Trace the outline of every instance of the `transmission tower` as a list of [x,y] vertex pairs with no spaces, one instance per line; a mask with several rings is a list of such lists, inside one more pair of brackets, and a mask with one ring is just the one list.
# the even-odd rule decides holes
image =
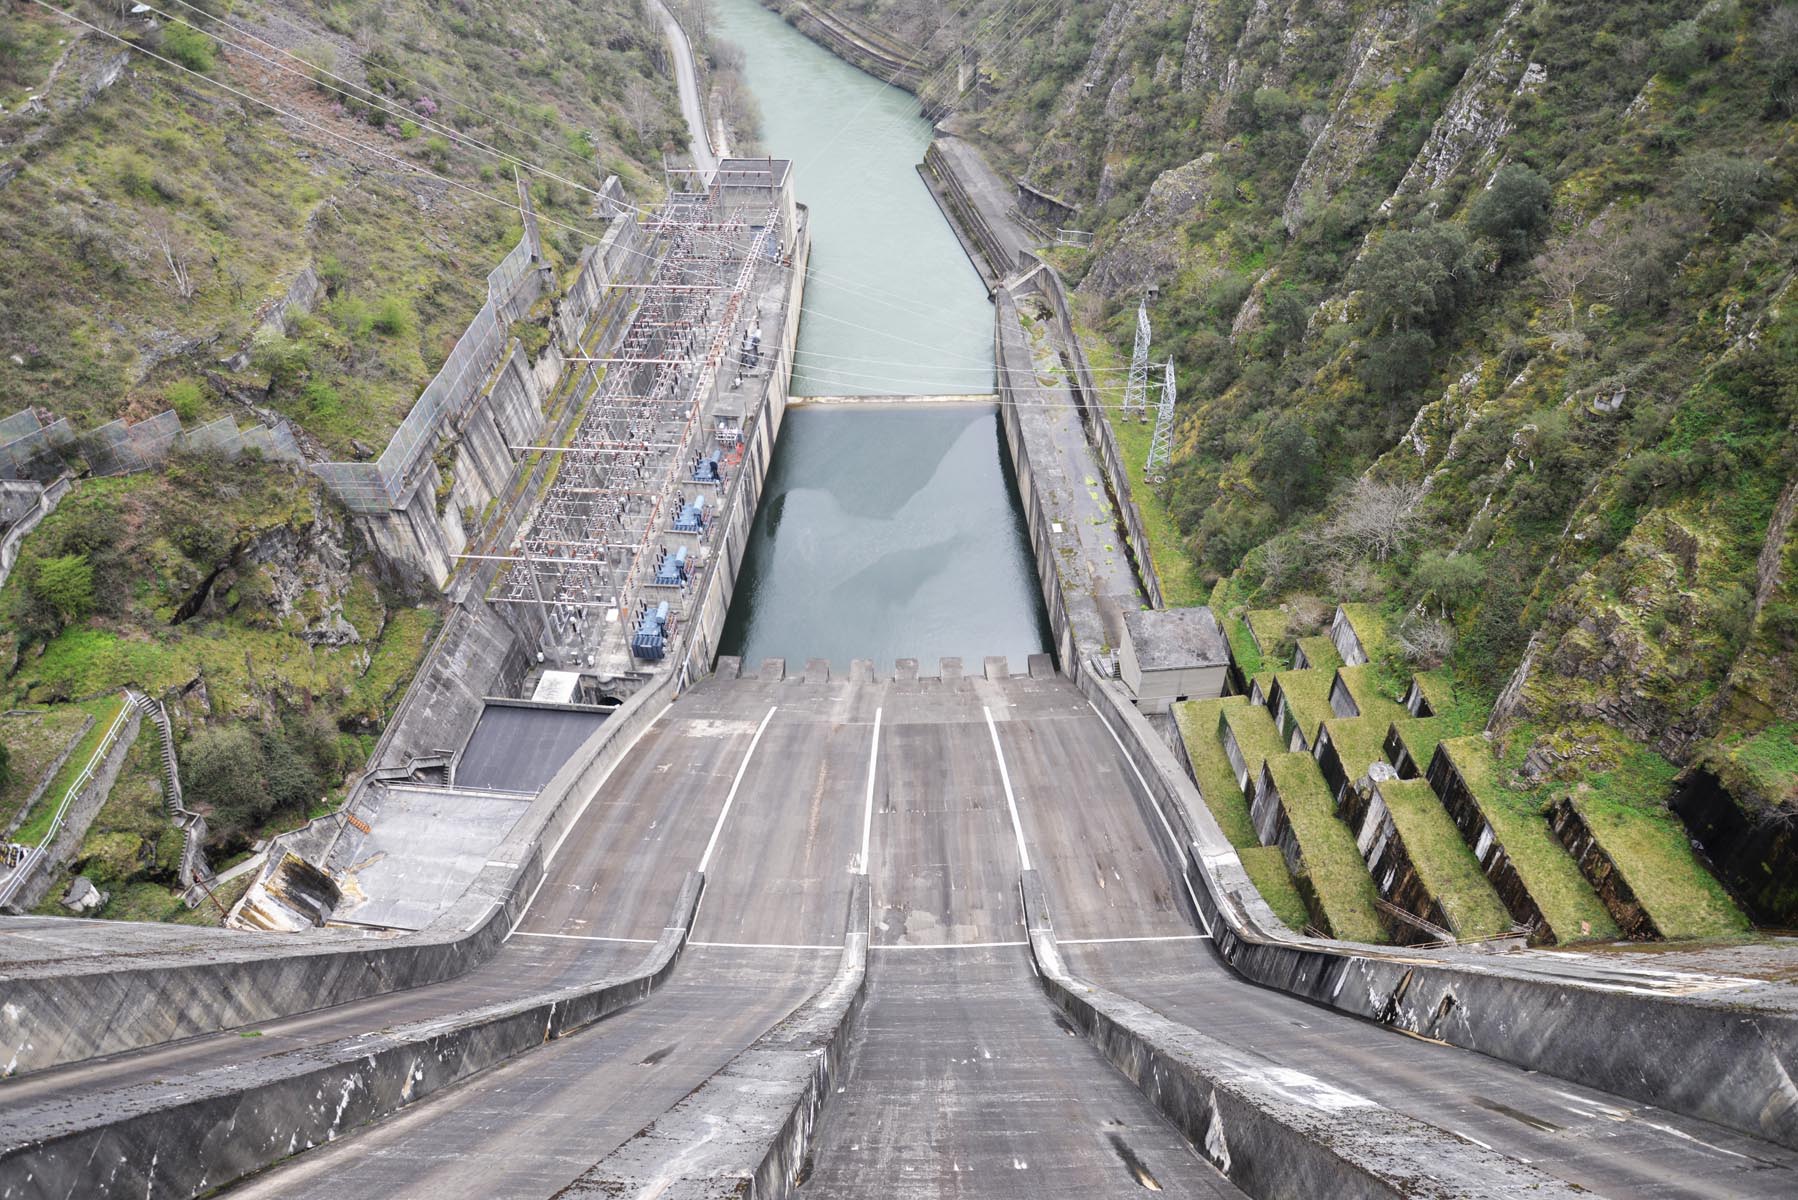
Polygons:
[[1141,421],[1147,421],[1147,408],[1146,399],[1151,329],[1144,299],[1139,304],[1134,349],[1123,406],[1126,417],[1134,410]]
[[1174,364],[1171,358],[1167,359],[1163,389],[1144,471],[1146,481],[1159,484],[1164,481],[1171,456],[1174,412],[1176,389]]

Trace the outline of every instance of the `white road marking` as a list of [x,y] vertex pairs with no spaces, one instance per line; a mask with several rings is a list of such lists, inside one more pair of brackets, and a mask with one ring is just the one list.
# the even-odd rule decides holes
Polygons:
[[[1137,779],[1145,795],[1149,800],[1170,842],[1184,865],[1187,856],[1185,848],[1171,826],[1157,798],[1142,773],[1128,753],[1120,737],[1112,727],[1094,701],[1088,699],[1089,705],[1118,748],[1122,757]],[[1192,900],[1194,910],[1207,937],[1213,936],[1213,932],[1195,893],[1189,876],[1183,864],[1182,869],[1182,880]]]
[[1020,859],[1022,871],[1030,871],[1031,866],[1017,806],[1006,763],[1000,744],[990,707],[983,706],[1000,772]]
[[717,948],[755,950],[773,950],[836,951],[840,952],[844,947],[840,944],[800,944],[727,942],[690,940],[687,944],[689,948]]
[[1091,938],[1058,938],[1060,945],[1088,945],[1097,944],[1175,942],[1197,940],[1209,940],[1210,935],[1201,933],[1184,935],[1122,936]]
[[579,823],[587,808],[609,779],[610,775],[648,731],[663,720],[672,706],[671,701],[660,713],[633,738],[631,743],[606,770],[583,801],[574,816],[543,860],[542,874],[528,901],[501,942],[507,941],[517,931],[549,876],[549,868],[560,848]]
[[882,712],[881,707],[876,708],[867,779],[862,837],[858,873],[865,876],[869,874],[871,824],[872,818]]
[[1022,940],[1014,941],[998,941],[971,943],[907,943],[870,945],[869,950],[873,952],[898,951],[953,951],[979,949],[1019,947],[1027,946],[1029,942]]
[[778,706],[771,706],[759,725],[748,749],[737,771],[702,857],[696,869],[703,873],[706,869],[720,836],[750,762],[768,725]]
[[517,936],[612,943],[654,945],[659,939],[616,937],[528,931],[518,931]]

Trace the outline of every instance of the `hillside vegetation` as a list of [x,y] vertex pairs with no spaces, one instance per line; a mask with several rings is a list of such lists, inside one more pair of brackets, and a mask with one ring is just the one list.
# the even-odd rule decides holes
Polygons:
[[[1131,0],[952,7],[897,0],[842,0],[830,6],[944,62],[963,44],[980,52],[978,84],[956,96],[952,71],[930,76],[925,96],[957,106],[948,126],[978,141],[1001,167],[1074,210],[1061,224],[1095,232],[1091,250],[1056,249],[1093,326],[1127,355],[1137,297],[1149,290],[1157,356],[1174,355],[1180,378],[1179,450],[1162,500],[1184,551],[1226,612],[1343,597],[1381,605],[1413,664],[1447,663],[1457,680],[1496,707],[1510,783],[1662,815],[1676,770],[1702,761],[1723,778],[1763,848],[1798,815],[1798,556],[1791,519],[1798,500],[1798,236],[1793,138],[1798,101],[1798,6],[1787,0],[1450,0],[1433,6],[1345,0]],[[1798,920],[1788,885],[1759,916]]]
[[[491,0],[246,0],[126,4],[6,0],[0,35],[0,379],[0,418],[29,406],[82,432],[120,417],[135,422],[173,408],[187,428],[226,415],[245,423],[288,420],[311,460],[375,456],[486,299],[486,276],[522,236],[515,169],[528,179],[551,263],[569,263],[604,231],[591,192],[613,173],[638,197],[654,197],[663,147],[683,137],[659,30],[634,0],[499,2]],[[30,536],[0,596],[0,692],[47,715],[16,724],[27,745],[8,803],[29,795],[52,748],[37,726],[82,719],[73,704],[135,685],[172,705],[189,800],[210,811],[215,863],[316,810],[361,765],[437,625],[436,607],[388,586],[349,520],[311,474],[289,465],[177,452],[165,470],[78,482],[61,507]],[[106,915],[162,915],[143,888],[171,883],[179,844],[162,810],[153,756],[142,748],[77,858],[115,897]],[[544,332],[517,327],[528,347]]]

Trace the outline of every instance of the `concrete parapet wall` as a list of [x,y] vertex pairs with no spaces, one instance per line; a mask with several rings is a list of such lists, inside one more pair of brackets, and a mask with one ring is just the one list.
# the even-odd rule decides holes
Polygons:
[[37,962],[10,971],[1,983],[8,1003],[0,1007],[0,1046],[7,1050],[10,1075],[264,1021],[453,978],[490,958],[527,904],[555,847],[611,770],[677,694],[677,679],[665,674],[627,700],[549,782],[457,903],[417,935],[398,937],[334,936],[333,930],[278,944],[266,938],[219,936],[179,951],[87,959],[72,963]]
[[652,1194],[666,1200],[748,1195],[761,1200],[784,1200],[800,1184],[820,1111],[836,1088],[851,1031],[864,1000],[870,924],[868,879],[861,875],[853,886],[842,958],[833,979],[802,1006],[751,1045],[682,1102],[555,1195],[560,1199]]
[[1021,888],[1031,950],[1044,991],[1116,1068],[1131,1080],[1207,1160],[1247,1194],[1258,1197],[1548,1197],[1578,1195],[1582,1191],[1523,1163],[1383,1107],[1370,1100],[1219,1041],[1069,973],[1061,960],[1038,873],[1025,871]]
[[[548,1041],[579,1030],[649,995],[670,973],[687,935],[704,879],[690,872],[668,924],[645,958],[627,975],[408,1025],[185,1076],[91,1093],[74,1103],[62,1101],[7,1112],[0,1167],[14,1177],[31,1179],[40,1194],[79,1194],[93,1198],[198,1195],[306,1149],[334,1139]],[[110,1165],[104,1174],[93,1169],[96,1160]]]
[[1579,976],[1580,965],[1535,956],[1515,963],[1465,952],[1443,951],[1421,960],[1415,951],[1389,954],[1347,943],[1293,936],[1272,914],[1176,758],[1118,687],[1088,672],[1077,681],[1111,728],[1159,810],[1187,842],[1174,865],[1181,874],[1197,874],[1198,915],[1224,959],[1244,977],[1344,1012],[1648,1104],[1704,1119],[1789,1147],[1798,1147],[1798,1093],[1784,1064],[1798,1060],[1798,1016],[1754,1004],[1754,982],[1736,986],[1695,977],[1681,994],[1643,982]]

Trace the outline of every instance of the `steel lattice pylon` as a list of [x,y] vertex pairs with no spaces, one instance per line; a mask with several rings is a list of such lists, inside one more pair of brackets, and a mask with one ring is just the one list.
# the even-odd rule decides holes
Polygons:
[[1125,416],[1135,410],[1141,420],[1147,421],[1147,398],[1149,358],[1149,350],[1151,342],[1151,329],[1144,299],[1139,303],[1133,356],[1123,404],[1123,409]]
[[1176,396],[1175,367],[1171,357],[1166,362],[1164,385],[1144,471],[1145,479],[1153,483],[1163,483],[1171,456],[1174,412]]

